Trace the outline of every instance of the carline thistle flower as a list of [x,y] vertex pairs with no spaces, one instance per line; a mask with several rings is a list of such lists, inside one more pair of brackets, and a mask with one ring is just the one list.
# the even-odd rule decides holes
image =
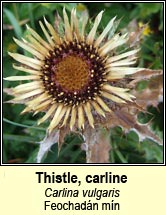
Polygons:
[[127,43],[128,39],[128,34],[114,34],[111,38],[106,40],[109,33],[114,26],[115,18],[111,19],[101,34],[97,36],[97,29],[102,18],[103,11],[100,12],[95,19],[93,25],[88,34],[86,34],[86,29],[87,19],[78,20],[75,8],[71,12],[70,22],[65,9],[63,9],[64,27],[64,36],[60,35],[48,21],[44,17],[44,24],[40,21],[39,23],[47,41],[46,41],[38,34],[34,30],[27,26],[29,33],[26,40],[13,39],[20,47],[31,53],[34,57],[28,57],[21,54],[13,53],[8,54],[22,65],[12,65],[16,69],[30,74],[25,76],[13,76],[5,78],[5,80],[14,81],[32,80],[29,82],[21,84],[12,89],[14,98],[12,101],[16,103],[25,103],[26,107],[21,113],[31,112],[35,113],[44,112],[45,114],[38,122],[39,125],[47,120],[51,120],[47,131],[50,133],[55,129],[69,125],[71,130],[76,128],[83,129],[87,123],[94,129],[96,117],[105,117],[106,113],[112,114],[117,105],[135,104],[135,97],[129,91],[121,81],[127,77],[139,71],[141,69],[130,66],[136,63],[136,54],[139,50],[138,49],[130,50],[126,52],[115,55],[115,49]]

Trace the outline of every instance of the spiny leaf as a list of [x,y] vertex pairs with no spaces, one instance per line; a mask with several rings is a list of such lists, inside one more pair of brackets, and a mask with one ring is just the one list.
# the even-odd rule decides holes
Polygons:
[[150,79],[146,88],[140,92],[136,90],[133,90],[133,95],[137,98],[136,100],[137,104],[139,104],[142,108],[146,109],[148,106],[153,105],[155,107],[157,107],[158,103],[163,101],[163,77],[162,75],[158,75],[154,77],[153,77]]
[[157,77],[162,75],[164,73],[162,72],[164,71],[160,70],[144,69],[130,76],[131,79],[133,79],[129,84],[130,87],[135,87],[137,82],[144,80],[148,80],[152,78],[153,77]]

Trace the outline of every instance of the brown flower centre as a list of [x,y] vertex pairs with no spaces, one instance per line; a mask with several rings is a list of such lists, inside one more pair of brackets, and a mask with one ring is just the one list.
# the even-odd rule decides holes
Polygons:
[[77,56],[72,55],[68,55],[68,56],[64,58],[56,65],[55,78],[56,83],[62,87],[65,91],[76,91],[80,90],[85,87],[88,83],[89,75],[89,67],[85,60],[84,60]]
[[62,45],[55,47],[54,51],[50,52],[48,57],[46,57],[44,67],[43,65],[41,79],[45,88],[49,95],[51,95],[53,100],[59,103],[64,103],[64,105],[77,105],[85,102],[90,100],[94,100],[96,96],[100,94],[101,87],[106,80],[105,77],[105,67],[104,67],[106,59],[101,57],[98,53],[96,49],[91,45],[86,44],[83,42],[72,41],[74,42],[66,43],[64,42]]

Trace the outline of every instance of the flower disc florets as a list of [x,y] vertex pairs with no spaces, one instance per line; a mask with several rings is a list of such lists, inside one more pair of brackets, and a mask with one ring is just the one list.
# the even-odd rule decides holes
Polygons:
[[74,41],[69,43],[63,43],[62,45],[55,47],[54,51],[50,51],[50,55],[45,59],[45,63],[43,69],[43,76],[41,76],[42,81],[45,88],[51,96],[54,101],[59,103],[63,103],[65,105],[78,105],[82,103],[85,103],[90,100],[95,100],[96,95],[99,95],[102,86],[105,81],[105,74],[106,76],[104,65],[105,59],[100,57],[96,49],[92,45],[88,45],[83,42]]

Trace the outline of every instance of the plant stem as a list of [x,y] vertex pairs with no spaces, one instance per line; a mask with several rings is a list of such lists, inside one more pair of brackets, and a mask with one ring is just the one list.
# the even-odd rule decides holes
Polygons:
[[108,131],[101,129],[97,129],[87,128],[84,134],[86,139],[86,162],[89,163],[109,163],[109,155],[111,147],[110,146],[110,140],[109,136],[110,136]]

